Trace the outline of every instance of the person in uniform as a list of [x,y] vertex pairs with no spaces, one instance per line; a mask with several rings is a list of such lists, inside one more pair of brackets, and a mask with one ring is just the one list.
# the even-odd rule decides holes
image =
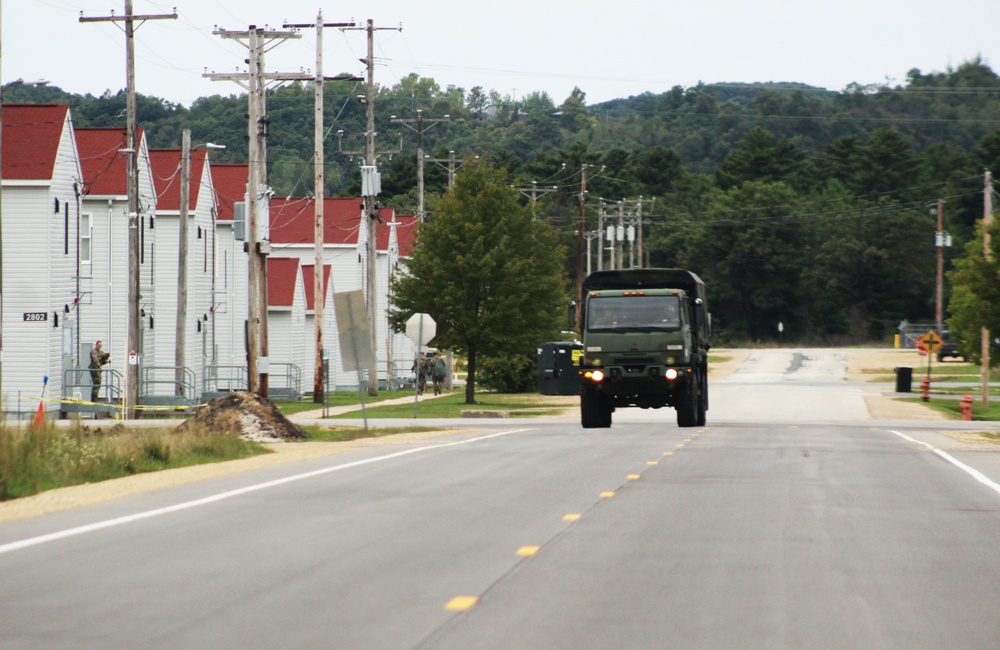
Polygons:
[[433,357],[432,377],[435,396],[442,394],[442,386],[446,377],[446,365],[444,360],[439,353],[436,352]]
[[417,392],[418,395],[423,393],[426,387],[426,383],[425,364],[421,353],[418,353],[410,372],[413,373]]
[[91,402],[97,401],[102,381],[102,366],[108,363],[110,358],[110,354],[102,349],[102,341],[98,340],[90,353],[90,361],[89,365],[92,382]]

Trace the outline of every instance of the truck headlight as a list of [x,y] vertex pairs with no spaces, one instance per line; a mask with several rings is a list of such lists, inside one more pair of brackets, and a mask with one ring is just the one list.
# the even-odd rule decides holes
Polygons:
[[602,381],[604,377],[603,371],[599,370],[595,370],[587,374],[590,379],[596,383],[598,383]]
[[674,368],[668,368],[665,373],[666,380],[675,380],[678,376],[678,371]]

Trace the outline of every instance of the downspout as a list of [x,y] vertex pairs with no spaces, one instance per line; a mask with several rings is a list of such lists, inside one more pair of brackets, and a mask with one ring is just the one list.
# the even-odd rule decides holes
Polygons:
[[113,236],[113,200],[108,198],[108,230],[107,243],[108,247],[107,254],[107,332],[104,338],[108,341],[109,349],[113,343],[112,334],[113,312],[112,306],[113,302],[112,282],[113,274],[112,244]]
[[[81,368],[80,355],[82,316],[81,307],[81,253],[80,249],[81,241],[81,195],[79,183],[75,182],[73,186],[76,203],[76,273],[74,304],[74,308],[76,312],[76,325],[75,348],[72,355],[74,368]],[[91,238],[91,249],[93,245]]]

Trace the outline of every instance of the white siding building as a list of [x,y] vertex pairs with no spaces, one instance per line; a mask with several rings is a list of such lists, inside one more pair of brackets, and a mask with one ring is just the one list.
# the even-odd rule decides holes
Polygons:
[[[30,414],[37,410],[45,376],[47,380],[46,397],[58,398],[63,394],[64,374],[73,365],[76,258],[76,195],[81,174],[69,109],[67,105],[6,105],[3,110],[2,193],[3,232],[2,247],[3,268],[2,333],[3,351],[0,396],[3,411],[9,416]],[[58,411],[58,404],[48,401],[45,411]]]
[[[191,152],[187,232],[186,277],[187,292],[183,363],[192,392],[184,394],[195,399],[203,390],[205,372],[212,359],[212,325],[213,253],[215,246],[215,197],[205,149],[195,149]],[[158,250],[154,291],[155,302],[143,303],[147,314],[151,313],[153,320],[152,334],[155,341],[155,366],[147,364],[143,373],[156,385],[148,385],[147,389],[159,395],[174,395],[177,325],[180,234],[181,150],[151,150],[150,159],[157,191],[157,232]]]
[[[125,371],[128,313],[128,212],[127,167],[129,159],[126,130],[122,128],[76,128],[75,134],[83,177],[79,216],[79,248],[80,252],[78,322],[76,349],[79,353],[80,367],[85,368],[89,361],[89,351],[97,340],[103,340],[104,350],[112,354],[110,367]],[[156,199],[145,134],[139,129],[138,167],[140,248],[139,254],[140,288],[145,314],[140,320],[141,360],[144,365],[155,364],[155,354],[151,335],[153,284],[157,256],[155,218]],[[89,393],[75,385],[70,395],[80,392],[82,398],[89,399]],[[84,374],[80,378],[88,382],[90,377]],[[107,394],[104,388],[101,399]]]

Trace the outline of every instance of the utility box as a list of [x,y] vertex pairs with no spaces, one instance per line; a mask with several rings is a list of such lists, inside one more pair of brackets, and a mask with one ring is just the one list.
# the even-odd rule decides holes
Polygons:
[[549,342],[538,348],[538,392],[545,395],[578,395],[580,391],[580,383],[578,371],[579,360],[583,352],[583,345],[578,342]]

